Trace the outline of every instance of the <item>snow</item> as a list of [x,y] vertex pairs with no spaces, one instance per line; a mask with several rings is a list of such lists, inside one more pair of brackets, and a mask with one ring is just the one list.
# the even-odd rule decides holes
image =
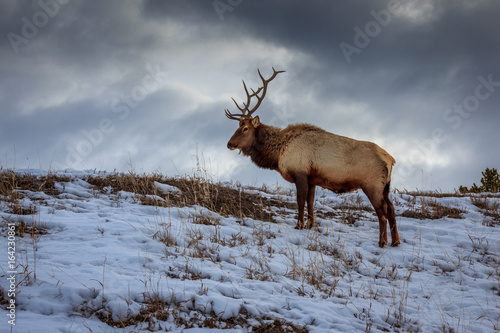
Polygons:
[[154,185],[155,187],[163,193],[166,194],[170,194],[168,193],[175,194],[181,194],[181,191],[176,187],[169,185],[160,183],[156,181],[155,180]]
[[[238,318],[245,318],[245,323],[235,326],[234,331],[247,332],[253,326],[279,318],[299,326],[306,325],[311,332],[374,332],[401,331],[442,332],[487,332],[500,329],[500,228],[483,223],[488,217],[466,197],[423,198],[464,210],[463,218],[418,219],[399,216],[402,212],[422,205],[422,197],[393,193],[402,244],[398,247],[378,248],[378,224],[372,211],[355,210],[360,215],[353,225],[341,223],[341,207],[347,203],[362,206],[370,205],[362,194],[337,195],[327,191],[317,190],[316,211],[333,213],[329,218],[318,213],[319,230],[295,230],[295,211],[276,207],[275,214],[282,214],[275,223],[221,216],[202,207],[158,207],[141,205],[132,192],[100,193],[83,179],[90,173],[70,170],[63,173],[72,177],[70,182],[57,183],[56,188],[63,193],[54,196],[26,191],[24,200],[38,208],[36,214],[18,216],[8,212],[6,204],[0,202],[2,226],[0,248],[5,254],[1,260],[2,274],[0,285],[5,292],[9,289],[7,261],[7,223],[12,222],[43,227],[48,233],[34,237],[17,237],[17,290],[14,332],[143,332],[170,330],[177,332],[216,332]],[[112,321],[125,323],[140,314],[153,299],[162,303],[167,313],[148,328],[148,321],[134,321],[124,328],[110,326],[101,320],[106,313]],[[10,332],[8,311],[3,305],[0,309],[0,332]],[[294,193],[274,195],[252,189],[261,195],[294,202]],[[170,185],[154,183],[161,192],[179,195],[180,190]],[[212,225],[193,223],[195,216],[204,216],[220,222]],[[216,328],[199,328],[205,319],[216,320]],[[29,170],[32,174],[45,175],[44,171]],[[184,326],[192,320],[194,328]]]

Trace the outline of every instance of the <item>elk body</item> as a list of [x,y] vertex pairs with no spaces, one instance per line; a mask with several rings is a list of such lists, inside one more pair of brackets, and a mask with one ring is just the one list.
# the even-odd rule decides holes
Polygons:
[[[229,141],[227,147],[232,150],[239,149],[242,154],[249,157],[259,167],[278,171],[284,179],[296,185],[297,192],[298,218],[296,229],[311,228],[316,224],[313,207],[316,185],[339,193],[361,189],[367,195],[377,214],[380,229],[379,246],[383,247],[388,243],[387,222],[389,222],[392,240],[391,245],[396,247],[400,242],[396,221],[394,207],[389,197],[391,173],[395,160],[391,155],[374,143],[365,141],[360,141],[331,133],[311,124],[293,124],[283,129],[262,124],[258,116],[252,117],[266,95],[268,83],[283,71],[277,71],[273,70],[273,75],[267,80],[259,73],[263,86],[250,94],[243,81],[247,99],[242,108],[233,100],[241,113],[233,114],[226,110],[226,117],[239,121],[239,127]],[[304,218],[306,201],[308,210],[308,220],[306,225]],[[258,101],[250,111],[250,101],[255,97]]]

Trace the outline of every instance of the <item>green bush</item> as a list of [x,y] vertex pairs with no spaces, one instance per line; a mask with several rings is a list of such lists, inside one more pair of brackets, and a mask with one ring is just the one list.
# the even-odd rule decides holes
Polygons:
[[469,189],[465,186],[460,186],[459,191],[461,193],[477,193],[486,192],[495,193],[500,192],[500,176],[496,168],[491,169],[487,168],[482,173],[481,186],[477,186],[475,182]]

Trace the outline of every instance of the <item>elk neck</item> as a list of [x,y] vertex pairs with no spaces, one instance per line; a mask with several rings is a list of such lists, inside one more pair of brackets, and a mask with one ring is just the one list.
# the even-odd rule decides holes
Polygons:
[[282,129],[272,126],[265,125],[261,123],[256,129],[256,135],[252,146],[242,151],[243,154],[250,157],[253,162],[259,167],[267,169],[278,170],[279,157],[286,143],[282,141],[280,133]]

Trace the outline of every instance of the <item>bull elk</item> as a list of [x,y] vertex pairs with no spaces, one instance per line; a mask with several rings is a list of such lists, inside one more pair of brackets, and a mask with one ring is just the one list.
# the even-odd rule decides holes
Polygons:
[[[242,107],[232,98],[240,113],[233,114],[226,108],[225,113],[228,118],[239,121],[239,126],[226,146],[231,150],[239,149],[240,153],[249,157],[259,167],[278,171],[284,179],[296,185],[298,212],[298,220],[295,229],[311,228],[316,224],[313,207],[316,185],[339,193],[361,189],[367,195],[376,212],[379,223],[379,246],[383,247],[388,243],[387,228],[387,221],[389,222],[393,246],[398,246],[400,242],[393,205],[389,198],[391,174],[395,159],[383,149],[374,143],[365,141],[360,141],[331,133],[310,124],[298,124],[290,125],[283,129],[261,123],[258,116],[252,116],[261,104],[266,94],[268,85],[281,72],[274,69],[272,76],[266,80],[258,70],[263,86],[249,92],[243,80],[243,85],[247,98]],[[308,220],[306,225],[304,219],[304,211],[307,200]],[[250,105],[254,97],[257,101],[250,110]]]

